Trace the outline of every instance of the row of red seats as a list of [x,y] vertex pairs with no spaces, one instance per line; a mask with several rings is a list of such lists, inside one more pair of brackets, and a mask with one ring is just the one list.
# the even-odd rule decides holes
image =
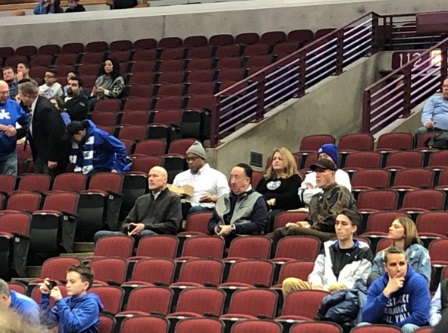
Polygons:
[[222,46],[235,44],[240,45],[248,45],[260,43],[273,44],[289,41],[299,41],[305,43],[317,39],[334,29],[319,29],[314,36],[312,30],[302,29],[300,30],[294,30],[288,33],[277,31],[266,32],[260,36],[258,33],[242,33],[235,36],[228,34],[222,34],[212,35],[209,39],[205,36],[189,36],[183,40],[178,37],[164,37],[158,41],[151,38],[140,39],[133,42],[129,40],[117,40],[110,43],[103,41],[90,42],[85,45],[82,43],[76,42],[67,43],[61,46],[54,44],[44,45],[38,48],[34,46],[23,46],[19,47],[15,50],[11,47],[4,47],[0,48],[0,58],[6,58],[14,55],[30,57],[37,54],[44,54],[51,55],[75,53],[90,53],[122,51],[162,48],[193,47],[212,46]]

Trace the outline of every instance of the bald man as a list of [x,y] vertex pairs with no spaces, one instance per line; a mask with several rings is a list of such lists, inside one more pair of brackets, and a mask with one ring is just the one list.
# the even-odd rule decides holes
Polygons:
[[[17,157],[16,146],[17,136],[16,123],[18,123],[26,128],[28,121],[28,116],[22,109],[19,104],[9,98],[9,85],[4,81],[0,79],[0,174],[4,174],[17,176]],[[23,134],[26,132],[23,130]]]
[[141,237],[149,235],[166,234],[175,234],[179,228],[182,217],[180,196],[172,192],[166,187],[167,181],[167,171],[161,167],[153,167],[148,174],[148,187],[151,192],[139,197],[123,223],[122,232],[102,231],[98,231],[93,238],[95,242],[101,237],[108,235],[119,234],[124,234],[136,237]]

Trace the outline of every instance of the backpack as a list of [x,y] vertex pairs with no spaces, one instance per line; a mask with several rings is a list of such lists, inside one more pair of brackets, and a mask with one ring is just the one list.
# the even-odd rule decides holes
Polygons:
[[448,149],[448,132],[442,132],[432,137],[427,141],[426,145],[431,148],[442,149]]

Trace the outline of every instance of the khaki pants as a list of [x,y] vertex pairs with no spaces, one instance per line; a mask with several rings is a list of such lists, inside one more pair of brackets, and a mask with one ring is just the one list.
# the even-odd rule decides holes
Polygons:
[[292,278],[287,278],[283,281],[282,286],[282,292],[285,298],[291,291],[298,290],[308,290],[312,289],[311,287],[311,283],[302,280],[297,278],[294,278],[290,277]]
[[[311,283],[302,280],[297,278],[287,278],[283,281],[282,286],[282,292],[285,298],[291,291],[298,290],[308,290],[312,289]],[[328,292],[332,293],[341,290],[347,289],[347,287],[343,284],[339,282],[330,285]]]

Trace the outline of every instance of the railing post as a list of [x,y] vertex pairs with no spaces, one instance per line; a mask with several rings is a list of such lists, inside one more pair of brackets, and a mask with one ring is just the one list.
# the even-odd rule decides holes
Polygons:
[[265,76],[265,72],[262,72],[257,78],[257,106],[256,110],[255,121],[257,122],[263,119],[264,115],[265,103],[265,83],[266,79]]
[[447,62],[448,60],[448,51],[447,42],[444,42],[441,46],[441,82],[440,84],[442,85],[444,81],[448,74],[447,72],[448,70]]
[[297,97],[303,97],[305,94],[306,82],[306,70],[307,72],[306,65],[306,52],[305,50],[301,52],[300,52],[298,56],[299,57],[298,66],[299,66],[298,73],[298,88]]
[[343,73],[343,58],[344,48],[343,50],[344,44],[344,30],[342,29],[338,31],[337,30],[336,39],[336,55],[335,74],[339,75]]
[[376,13],[372,13],[372,32],[371,50],[370,52],[372,56],[378,52],[378,38],[379,22],[379,18],[377,14]]
[[362,132],[365,133],[370,133],[370,121],[371,101],[371,90],[364,90],[363,96],[363,100],[362,121]]
[[402,118],[406,118],[410,116],[411,112],[411,77],[412,67],[409,65],[403,68],[404,91],[403,92],[403,111]]
[[215,148],[218,144],[219,136],[219,120],[221,101],[221,95],[215,96],[216,100],[216,110],[212,110],[211,115],[210,137],[210,144],[211,148]]

